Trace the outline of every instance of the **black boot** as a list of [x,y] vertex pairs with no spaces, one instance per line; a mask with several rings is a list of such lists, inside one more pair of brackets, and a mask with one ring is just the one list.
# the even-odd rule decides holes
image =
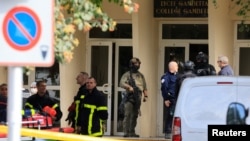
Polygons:
[[129,135],[131,136],[129,137],[134,137],[139,138],[140,136],[134,133],[133,133]]
[[123,138],[124,137],[129,137],[129,134],[124,134]]
[[165,139],[171,139],[172,135],[171,133],[166,133],[165,135]]

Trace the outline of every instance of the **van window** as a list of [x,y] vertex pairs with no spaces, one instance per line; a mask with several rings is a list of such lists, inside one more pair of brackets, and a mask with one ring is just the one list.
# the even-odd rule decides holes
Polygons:
[[[221,85],[223,86],[203,86],[195,87],[191,88],[187,95],[186,99],[184,103],[183,107],[185,107],[184,115],[184,119],[187,124],[192,125],[192,127],[198,127],[207,128],[207,125],[212,124],[226,124],[226,115],[228,107],[231,102],[239,102],[243,104],[246,108],[250,108],[250,86],[242,86],[238,87],[230,85],[231,86],[225,85]],[[247,123],[249,123],[248,120]]]

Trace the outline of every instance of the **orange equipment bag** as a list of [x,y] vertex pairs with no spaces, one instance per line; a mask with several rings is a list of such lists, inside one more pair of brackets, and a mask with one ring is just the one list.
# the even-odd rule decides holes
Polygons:
[[43,112],[47,113],[48,114],[52,117],[55,117],[56,113],[56,110],[55,109],[48,106],[46,106],[43,108]]

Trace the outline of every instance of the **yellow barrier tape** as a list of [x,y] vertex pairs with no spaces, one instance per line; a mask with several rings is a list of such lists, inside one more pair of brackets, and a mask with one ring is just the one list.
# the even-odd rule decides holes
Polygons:
[[[52,139],[57,140],[70,141],[74,140],[72,141],[125,141],[123,140],[110,138],[106,138],[94,137],[83,135],[79,135],[71,133],[64,133],[48,131],[44,130],[32,129],[25,128],[21,128],[21,134],[22,136],[33,137],[44,139]],[[8,133],[8,127],[6,126],[1,126],[0,124],[0,133]]]

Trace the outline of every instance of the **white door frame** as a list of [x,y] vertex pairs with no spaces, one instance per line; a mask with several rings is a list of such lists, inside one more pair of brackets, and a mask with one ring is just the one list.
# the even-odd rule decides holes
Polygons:
[[[189,43],[185,42],[181,42],[181,44],[179,40],[178,42],[172,41],[162,41],[159,49],[159,53],[158,62],[159,62],[158,69],[158,80],[160,80],[161,76],[165,73],[164,70],[164,60],[165,56],[164,56],[165,51],[165,47],[185,47],[185,60],[188,60],[189,58]],[[158,100],[156,101],[160,101],[157,104],[158,110],[157,112],[159,116],[157,118],[157,126],[158,124],[157,131],[157,135],[160,136],[164,136],[164,133],[162,133],[163,125],[163,99],[161,93],[161,83],[162,82],[158,81]]]
[[[235,21],[234,26],[234,48],[235,46],[234,50],[233,59],[234,63],[233,61],[233,66],[232,66],[234,71],[234,75],[239,75],[239,71],[240,67],[239,69],[240,59],[240,48],[250,48],[250,46],[249,39],[242,39],[238,40],[237,37],[238,29],[238,25],[241,24],[241,21]],[[245,24],[250,24],[250,22],[248,21],[246,21]]]
[[112,42],[110,41],[90,41],[87,46],[86,55],[86,68],[87,72],[91,72],[91,47],[94,46],[107,46],[109,47],[108,58],[108,82],[105,84],[101,86],[97,86],[97,89],[103,92],[103,93],[108,95],[107,98],[107,103],[109,116],[108,118],[106,127],[107,127],[106,131],[104,135],[111,135],[111,106],[112,84]]

